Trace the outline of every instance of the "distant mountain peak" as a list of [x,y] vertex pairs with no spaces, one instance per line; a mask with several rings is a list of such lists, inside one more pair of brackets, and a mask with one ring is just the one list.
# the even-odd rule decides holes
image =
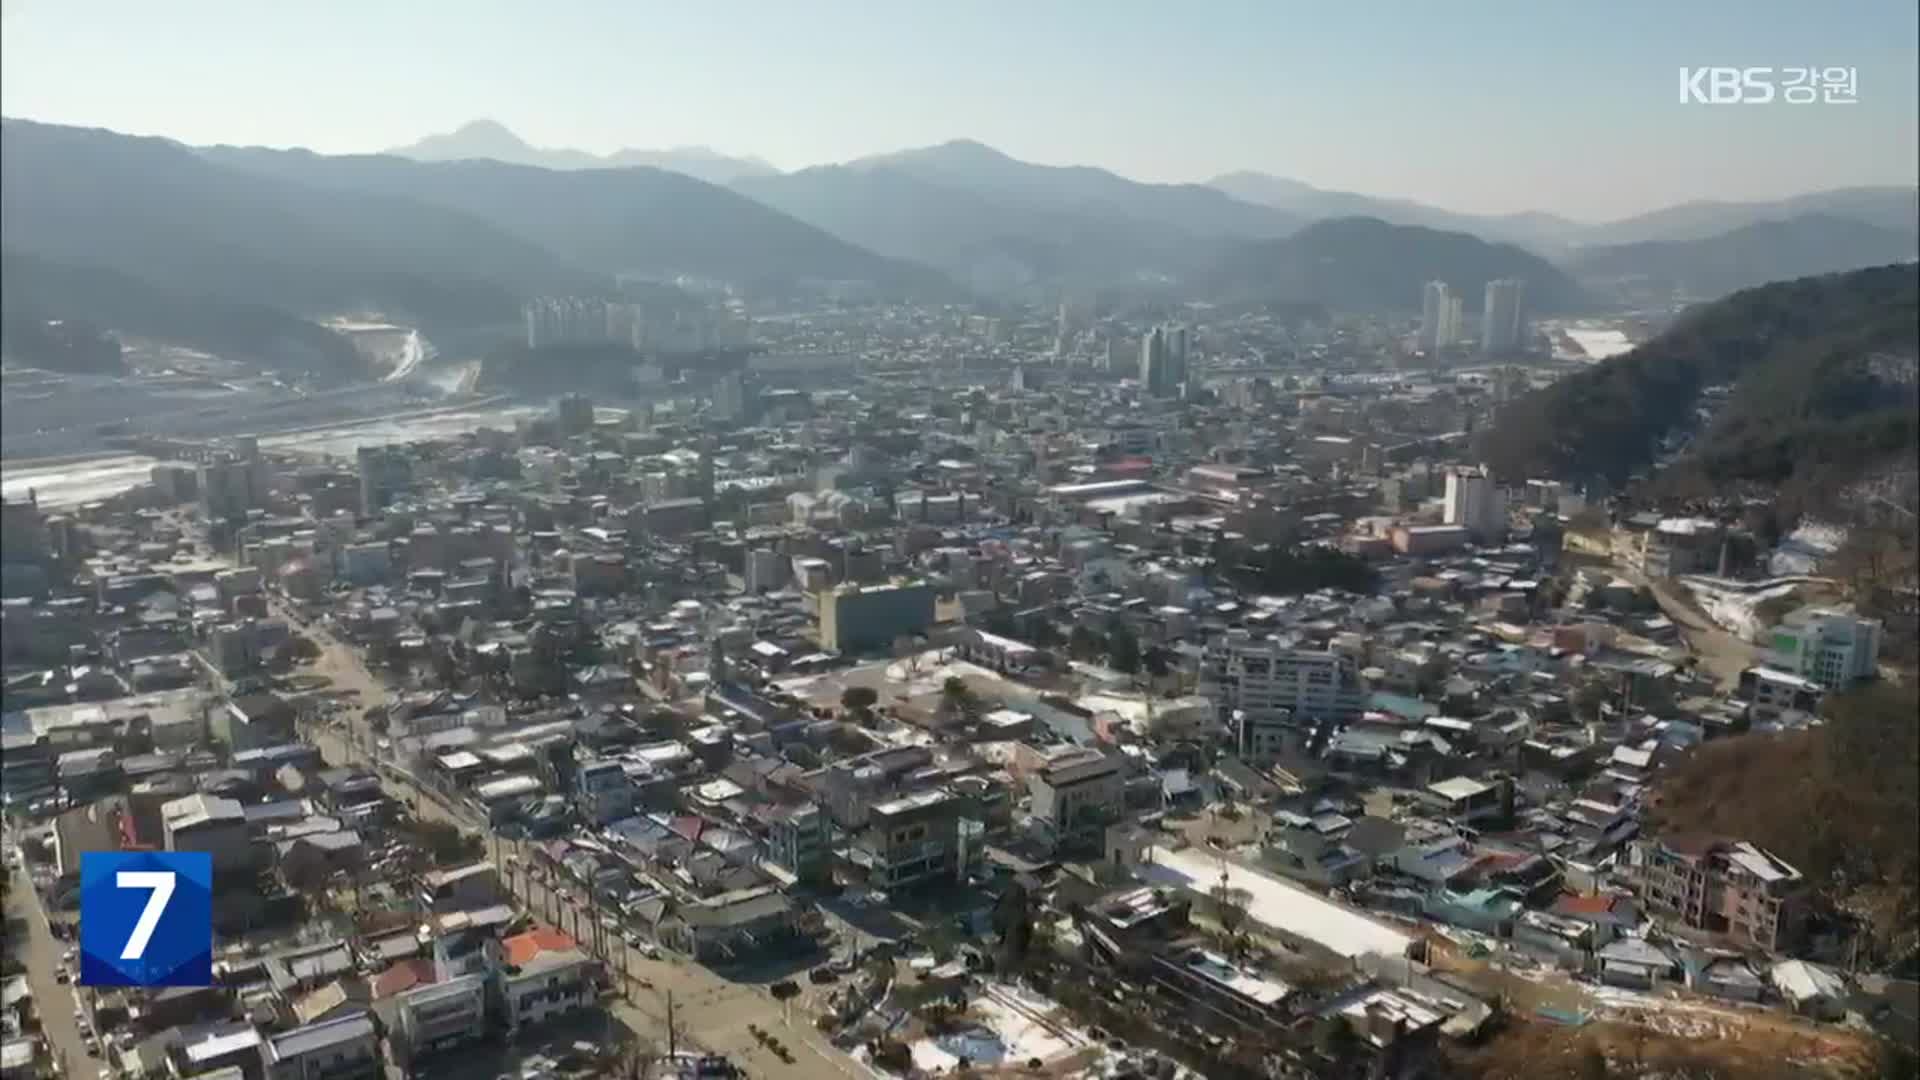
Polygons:
[[523,143],[525,142],[501,122],[492,118],[485,117],[472,120],[460,126],[452,134],[462,136],[487,136],[501,138]]
[[450,132],[426,136],[412,144],[391,149],[386,153],[422,161],[441,161],[483,159],[556,170],[649,167],[663,169],[714,184],[727,184],[740,177],[778,172],[773,166],[757,158],[736,158],[701,145],[661,150],[626,148],[604,156],[576,149],[535,147],[496,119],[479,117]]

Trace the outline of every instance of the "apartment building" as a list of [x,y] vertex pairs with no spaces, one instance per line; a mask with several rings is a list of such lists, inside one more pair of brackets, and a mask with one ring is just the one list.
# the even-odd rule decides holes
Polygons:
[[1365,689],[1354,659],[1337,653],[1296,649],[1288,641],[1255,637],[1246,630],[1234,630],[1208,643],[1201,668],[1200,693],[1214,700],[1222,720],[1232,724],[1235,711],[1242,711],[1255,720],[1287,716],[1305,726],[1326,721],[1350,722],[1360,716],[1365,706]]
[[1683,924],[1777,952],[1791,950],[1800,939],[1808,909],[1808,889],[1800,871],[1749,843],[1695,834],[1634,841],[1628,848],[1627,874],[1652,914],[1680,920]]

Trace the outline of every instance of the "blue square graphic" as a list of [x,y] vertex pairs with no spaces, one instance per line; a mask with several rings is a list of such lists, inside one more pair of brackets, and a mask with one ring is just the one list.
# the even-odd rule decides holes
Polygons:
[[90,986],[205,986],[211,984],[211,856],[204,852],[86,852],[81,854],[80,983]]

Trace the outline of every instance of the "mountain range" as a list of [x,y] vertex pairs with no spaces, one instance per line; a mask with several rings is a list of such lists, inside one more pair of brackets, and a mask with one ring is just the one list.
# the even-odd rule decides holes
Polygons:
[[307,152],[213,146],[196,151],[202,161],[299,190],[396,199],[457,212],[537,247],[564,265],[609,278],[615,275],[662,277],[689,275],[725,281],[757,291],[785,289],[804,279],[867,281],[895,294],[935,295],[952,293],[952,284],[925,266],[881,257],[728,189],[657,168],[555,170],[483,160],[420,162],[388,155],[325,156]]
[[[1482,218],[1240,173],[1227,192],[1211,185],[1142,183],[1099,168],[1035,165],[967,140],[786,173],[751,166],[723,187],[675,170],[562,157],[582,167],[552,168],[470,155],[521,153],[527,145],[495,124],[463,129],[466,141],[426,140],[409,151],[458,161],[186,144],[9,119],[0,124],[0,221],[6,253],[70,286],[32,293],[36,312],[111,326],[110,312],[91,311],[83,284],[95,270],[117,273],[109,291],[125,298],[143,287],[219,303],[190,307],[218,320],[245,306],[251,323],[370,309],[438,330],[504,327],[531,295],[608,293],[618,277],[715,279],[761,296],[820,281],[867,281],[883,296],[943,301],[996,293],[1052,302],[1064,292],[1133,291],[1161,300],[1291,301],[1351,310],[1412,310],[1425,280],[1442,279],[1472,298],[1490,277],[1523,278],[1532,311],[1579,311],[1620,281],[1708,296],[1759,281],[1912,257],[1913,191],[1857,188],[1805,196],[1779,204],[1696,204],[1601,228],[1538,213]],[[1662,228],[1675,232],[1657,242],[1566,248],[1569,228],[1582,237]],[[1559,264],[1540,257],[1541,237],[1562,237]],[[121,307],[147,313],[163,301],[144,296]]]
[[976,142],[962,141],[783,174],[740,178],[733,189],[876,252],[934,266],[982,292],[1032,286],[1053,289],[1183,278],[1236,241],[1285,235],[1305,222],[1292,214],[1242,202],[1205,186],[1145,184],[1097,168],[1044,166],[1022,162]]
[[1916,258],[1916,234],[1831,214],[1811,213],[1782,220],[1761,221],[1707,237],[1594,246],[1580,249],[1567,262],[1571,273],[1596,285],[1609,284],[1631,294],[1715,297],[1774,281],[1907,261]]
[[1573,258],[1586,246],[1703,239],[1766,221],[1779,221],[1810,215],[1861,222],[1899,233],[1920,230],[1920,194],[1912,187],[1851,187],[1803,194],[1776,200],[1740,202],[1689,202],[1610,222],[1587,223],[1548,213],[1530,212],[1501,215],[1474,215],[1445,210],[1407,199],[1387,198],[1319,189],[1298,181],[1256,172],[1235,172],[1214,178],[1208,184],[1243,200],[1273,207],[1310,219],[1346,216],[1371,217],[1391,223],[1473,233],[1484,238],[1516,244],[1552,258]]
[[1245,171],[1223,174],[1207,182],[1209,186],[1247,202],[1275,208],[1309,220],[1360,216],[1397,224],[1473,234],[1489,240],[1519,245],[1541,254],[1552,254],[1564,248],[1567,238],[1582,228],[1579,223],[1551,213],[1527,212],[1504,215],[1477,215],[1455,212],[1401,198],[1386,198],[1318,188],[1300,181],[1257,172]]
[[[1920,268],[1903,264],[1772,283],[1690,309],[1660,335],[1623,356],[1583,370],[1505,405],[1479,438],[1479,456],[1503,476],[1624,479],[1656,460],[1663,439],[1689,427],[1701,427],[1681,458],[1660,473],[1665,483],[1689,476],[1702,497],[1748,482],[1813,505],[1887,461],[1912,463],[1920,417],[1916,411],[1913,328],[1920,315]],[[1695,408],[1706,387],[1731,386],[1727,404],[1703,427]]]
[[419,161],[439,162],[483,159],[556,170],[650,167],[681,173],[714,184],[726,184],[742,177],[778,173],[772,165],[758,158],[729,156],[706,147],[694,146],[655,150],[628,148],[603,156],[575,149],[534,147],[497,121],[481,118],[448,133],[429,135],[413,143],[385,151],[391,155]]
[[1465,296],[1469,305],[1477,304],[1488,281],[1513,277],[1524,281],[1527,310],[1546,314],[1579,310],[1587,303],[1580,286],[1554,264],[1515,245],[1491,243],[1466,233],[1395,224],[1364,216],[1317,221],[1288,236],[1240,245],[1224,255],[1201,278],[1206,294],[1225,300],[1315,304],[1334,310],[1406,309],[1417,305],[1426,282],[1440,279]]

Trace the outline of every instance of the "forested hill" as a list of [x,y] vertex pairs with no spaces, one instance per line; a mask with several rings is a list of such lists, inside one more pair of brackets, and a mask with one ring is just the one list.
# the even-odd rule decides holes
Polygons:
[[1706,387],[1731,385],[1731,399],[1690,445],[1678,471],[1708,485],[1750,482],[1777,486],[1818,476],[1824,482],[1844,482],[1901,453],[1911,459],[1916,442],[1913,370],[1916,320],[1920,320],[1920,269],[1908,263],[1777,283],[1735,294],[1684,314],[1668,331],[1622,357],[1601,363],[1506,405],[1479,438],[1480,455],[1501,476],[1607,477],[1617,483],[1655,460],[1663,436],[1692,424]]

